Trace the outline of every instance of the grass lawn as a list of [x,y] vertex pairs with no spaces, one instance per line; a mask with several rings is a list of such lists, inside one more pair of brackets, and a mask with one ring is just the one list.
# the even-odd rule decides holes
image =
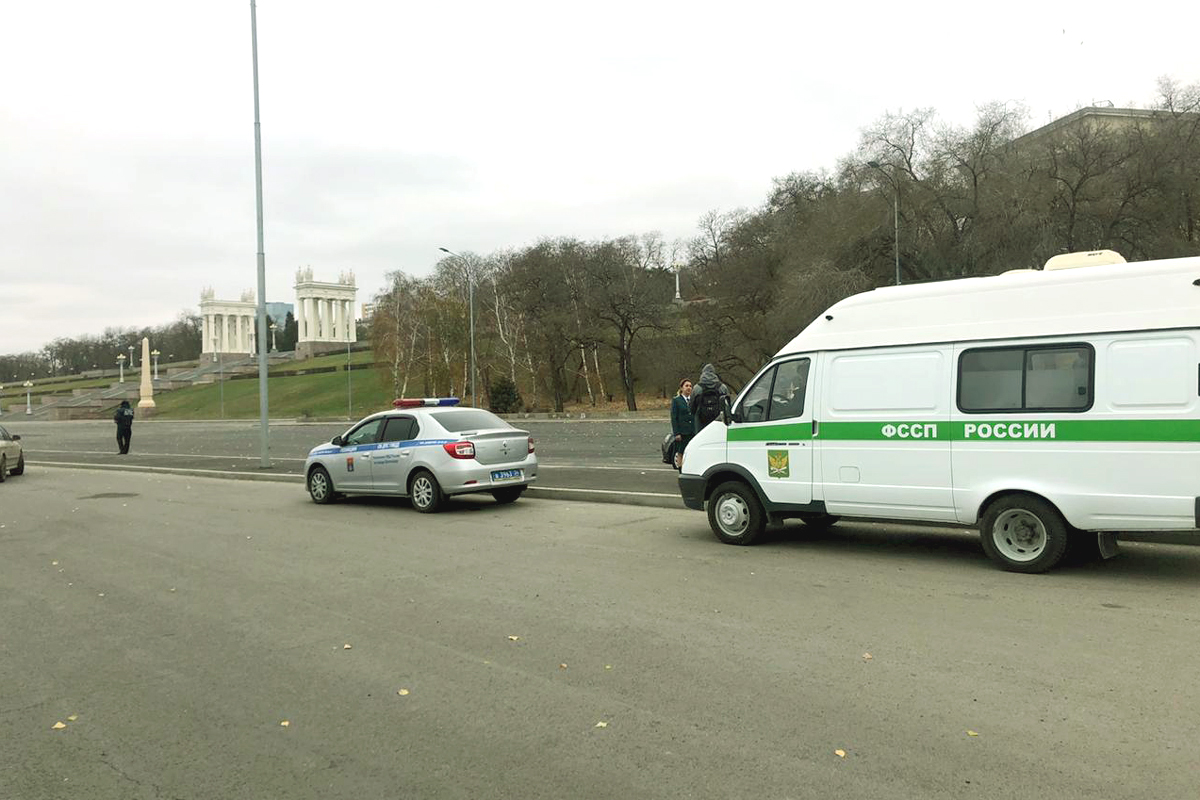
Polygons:
[[[276,377],[268,377],[269,415],[274,418],[321,417],[347,417],[347,371],[312,375]],[[220,383],[180,389],[155,395],[157,419],[222,419],[222,389]],[[357,419],[390,406],[393,399],[389,387],[381,386],[379,371],[363,369],[350,372],[353,407],[350,418]],[[223,418],[257,419],[259,415],[259,383],[256,377],[225,381],[223,385]]]

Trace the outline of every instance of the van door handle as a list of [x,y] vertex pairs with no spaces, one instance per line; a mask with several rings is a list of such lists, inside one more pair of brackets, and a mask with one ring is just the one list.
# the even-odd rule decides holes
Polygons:
[[819,435],[819,423],[815,418],[812,422],[812,437],[815,438]]

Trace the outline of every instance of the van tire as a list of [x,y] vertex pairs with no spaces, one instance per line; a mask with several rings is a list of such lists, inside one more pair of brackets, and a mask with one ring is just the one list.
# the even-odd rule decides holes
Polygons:
[[1007,571],[1026,573],[1042,573],[1056,566],[1066,553],[1070,537],[1070,528],[1056,508],[1044,499],[1029,495],[1015,494],[1000,497],[988,506],[982,517],[980,526],[981,540],[985,553]]
[[741,481],[734,480],[719,484],[711,494],[708,501],[708,516],[711,527],[718,539],[726,544],[743,545],[752,544],[765,530],[766,516],[761,503],[753,489]]
[[827,530],[839,521],[840,517],[826,513],[814,512],[800,514],[799,519],[804,523],[805,527],[817,532],[823,531]]

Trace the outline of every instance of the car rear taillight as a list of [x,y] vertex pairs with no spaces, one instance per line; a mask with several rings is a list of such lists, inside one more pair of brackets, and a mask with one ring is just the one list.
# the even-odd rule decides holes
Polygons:
[[528,439],[528,453],[532,454],[535,452],[534,439],[530,436]]
[[475,449],[473,443],[469,442],[456,442],[443,444],[444,450],[452,457],[458,459],[473,459],[475,456]]

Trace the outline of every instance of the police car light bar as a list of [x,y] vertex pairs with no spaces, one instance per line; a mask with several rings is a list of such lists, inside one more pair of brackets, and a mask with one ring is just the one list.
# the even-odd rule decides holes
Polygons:
[[450,397],[448,398],[434,398],[414,399],[400,398],[393,401],[393,406],[397,408],[406,408],[436,406],[454,406],[459,404],[460,399],[456,397]]

